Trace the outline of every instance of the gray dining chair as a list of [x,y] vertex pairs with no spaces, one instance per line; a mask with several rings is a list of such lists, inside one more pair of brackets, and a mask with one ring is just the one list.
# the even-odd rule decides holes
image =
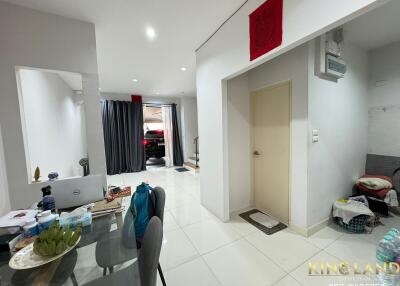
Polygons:
[[85,285],[86,286],[97,286],[122,285],[145,286],[156,286],[157,282],[157,271],[161,249],[163,234],[163,229],[161,221],[158,217],[154,216],[150,220],[145,232],[140,253],[138,257],[138,263],[135,263],[121,270],[95,280]]
[[159,259],[161,250],[163,235],[163,228],[161,220],[157,217],[152,217],[146,229],[138,259],[139,259],[140,279],[141,277],[142,286],[156,286],[157,282],[157,270],[159,266]]
[[[163,224],[165,206],[165,202],[166,198],[164,189],[160,187],[156,187],[152,189],[155,192],[156,196],[156,215],[161,221]],[[158,270],[163,286],[166,286],[166,282],[164,276],[160,263],[158,263]]]
[[125,216],[123,225],[122,229],[118,229],[104,234],[99,240],[96,245],[95,255],[96,261],[99,266],[103,268],[103,273],[104,277],[107,273],[107,269],[111,274],[113,271],[115,266],[121,264],[125,262],[133,259],[137,257],[136,242],[136,238],[134,234],[134,229],[132,232],[131,228],[133,224],[133,219],[132,214],[129,207]]
[[[103,268],[103,275],[107,275],[107,270],[112,274],[115,266],[121,264],[136,257],[136,238],[132,236],[130,229],[133,223],[133,218],[129,207],[125,216],[122,231],[122,233],[118,230],[113,231],[103,237],[96,245],[96,261],[99,266]],[[152,188],[156,198],[156,205],[155,214],[163,223],[165,204],[165,200],[166,198],[164,189],[160,187]],[[166,284],[162,269],[160,264],[158,264],[159,275],[163,285],[166,286]],[[144,238],[139,243],[140,245]]]

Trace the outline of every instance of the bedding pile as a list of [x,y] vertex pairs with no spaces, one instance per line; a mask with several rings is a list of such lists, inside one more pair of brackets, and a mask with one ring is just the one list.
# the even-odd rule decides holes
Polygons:
[[364,175],[357,181],[356,186],[358,189],[377,198],[384,200],[387,205],[393,207],[398,207],[399,205],[396,190],[393,189],[393,182],[391,178],[387,176],[373,175]]
[[364,176],[357,180],[357,187],[363,191],[379,197],[381,198],[385,198],[386,194],[392,189],[393,185],[392,179],[391,178],[386,176],[364,175]]

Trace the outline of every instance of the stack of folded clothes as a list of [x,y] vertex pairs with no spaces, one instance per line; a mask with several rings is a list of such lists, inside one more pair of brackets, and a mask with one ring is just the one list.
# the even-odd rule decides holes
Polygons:
[[391,178],[387,176],[373,175],[365,175],[358,180],[356,186],[357,189],[363,192],[367,195],[383,200],[388,206],[395,207],[399,207],[397,196],[397,192],[393,188],[393,182]]

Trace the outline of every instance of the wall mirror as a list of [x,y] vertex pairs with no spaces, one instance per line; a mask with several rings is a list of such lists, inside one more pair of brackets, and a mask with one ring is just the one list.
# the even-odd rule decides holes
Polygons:
[[85,115],[85,111],[82,88],[82,78],[80,74],[62,71],[47,70],[23,67],[17,67],[16,72],[19,95],[19,101],[27,167],[28,183],[44,182],[50,180],[58,180],[86,175],[88,171]]

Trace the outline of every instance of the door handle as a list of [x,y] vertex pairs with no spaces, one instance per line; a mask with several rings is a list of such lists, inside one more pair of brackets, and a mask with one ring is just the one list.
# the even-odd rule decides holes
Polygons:
[[257,156],[261,155],[257,150],[253,152],[253,155]]

